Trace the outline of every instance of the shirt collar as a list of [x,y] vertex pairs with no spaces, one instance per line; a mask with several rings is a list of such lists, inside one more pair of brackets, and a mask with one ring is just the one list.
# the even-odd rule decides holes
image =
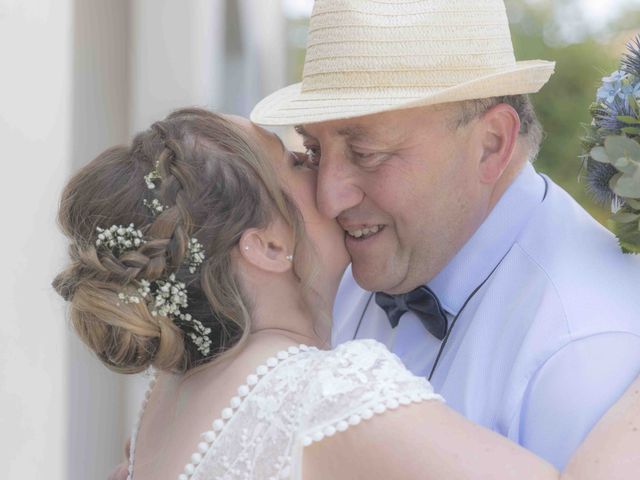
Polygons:
[[492,272],[511,248],[520,232],[531,216],[533,210],[543,201],[546,190],[546,181],[535,170],[531,164],[528,162],[500,199],[489,215],[470,239],[446,266],[428,285],[438,297],[443,308],[452,315],[457,315],[467,299],[472,293]]

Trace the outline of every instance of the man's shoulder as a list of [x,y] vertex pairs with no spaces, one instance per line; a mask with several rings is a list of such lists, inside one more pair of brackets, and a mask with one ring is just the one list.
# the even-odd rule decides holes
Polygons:
[[549,180],[549,189],[545,200],[518,237],[513,249],[513,255],[519,256],[529,269],[542,276],[557,299],[570,323],[583,321],[587,318],[605,317],[608,323],[615,321],[613,317],[624,321],[631,320],[640,308],[640,297],[634,293],[640,282],[640,256],[628,255],[622,253],[614,235],[603,227],[563,190]]
[[572,282],[591,282],[593,276],[600,278],[625,278],[640,279],[640,256],[623,254],[614,235],[600,224],[563,189],[547,179],[549,188],[545,199],[517,238],[516,245],[553,278],[560,282],[563,278],[570,278]]

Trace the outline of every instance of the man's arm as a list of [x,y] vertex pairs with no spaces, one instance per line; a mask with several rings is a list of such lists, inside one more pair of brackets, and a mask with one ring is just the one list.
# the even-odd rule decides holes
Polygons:
[[525,393],[521,415],[513,421],[519,422],[519,436],[516,440],[526,448],[546,459],[559,469],[563,468],[591,429],[624,392],[640,372],[640,337],[630,333],[601,333],[571,342],[547,360],[533,376]]

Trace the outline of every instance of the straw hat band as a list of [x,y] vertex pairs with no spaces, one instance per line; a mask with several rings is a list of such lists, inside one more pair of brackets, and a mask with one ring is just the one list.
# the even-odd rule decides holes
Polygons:
[[334,73],[326,73],[310,76],[305,76],[303,92],[308,92],[323,89],[333,89],[340,88],[346,85],[358,85],[362,88],[401,87],[427,87],[446,88],[496,73],[505,69],[495,68],[490,69],[484,68],[469,69],[453,71],[448,68],[440,70],[409,70],[400,72],[391,70],[387,71],[369,72],[353,71]]
[[[404,41],[389,41],[372,44],[368,41],[319,43],[308,46],[306,64],[330,58],[339,58],[352,57],[367,58],[387,56],[399,56],[403,57],[416,56],[416,50],[422,50],[418,55],[437,57],[449,57],[452,53],[452,43],[433,40],[426,45],[424,40],[416,41],[402,40]],[[474,40],[472,44],[466,39],[456,41],[464,55],[490,55],[507,54],[512,55],[513,51],[510,38],[504,37],[496,40]]]
[[[442,27],[431,29],[419,26],[404,28],[381,28],[374,32],[365,27],[357,27],[346,29],[332,28],[319,31],[310,36],[308,48],[320,44],[351,42],[367,42],[374,45],[378,44],[404,42],[412,42],[417,35],[422,35],[422,41],[412,43],[419,45],[436,42],[446,42],[467,41],[471,42],[487,40],[502,41],[511,40],[509,32],[496,32],[488,35],[485,27],[471,27],[463,29],[452,29],[448,27]],[[429,35],[424,35],[424,31],[429,31]]]
[[[346,22],[343,26],[348,26],[386,27],[420,25],[431,27],[438,27],[443,26],[442,21],[447,15],[442,14],[426,13],[418,15],[408,16],[379,16],[368,13],[360,13],[354,12],[346,15],[343,21]],[[477,13],[473,16],[465,15],[453,16],[449,20],[447,26],[452,27],[459,27],[479,25],[496,26],[504,26],[499,20],[505,12],[495,11],[483,11]],[[312,33],[323,28],[336,26],[337,22],[340,18],[340,14],[335,14],[331,13],[317,19],[311,27],[309,32]]]
[[440,56],[436,57],[425,55],[408,55],[369,57],[339,57],[320,59],[308,63],[304,72],[305,79],[314,75],[357,71],[365,72],[406,71],[414,71],[418,70],[440,72],[449,70],[453,71],[471,69],[489,70],[514,65],[515,59],[508,53],[499,54],[459,55],[452,59]]
[[363,26],[374,28],[379,27],[396,27],[420,25],[427,27],[443,27],[443,19],[447,19],[446,25],[452,28],[470,26],[503,26],[502,17],[506,14],[499,10],[481,10],[470,16],[466,11],[464,15],[457,15],[438,13],[425,13],[404,16],[390,15],[382,16],[372,14],[368,12],[328,13],[316,19],[310,27],[309,34],[328,27],[334,27],[338,25],[342,27]]

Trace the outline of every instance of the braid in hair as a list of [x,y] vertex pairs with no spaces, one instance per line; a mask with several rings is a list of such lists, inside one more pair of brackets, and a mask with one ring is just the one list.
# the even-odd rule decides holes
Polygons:
[[[277,214],[292,226],[294,233],[302,231],[299,213],[282,191],[273,169],[240,127],[222,117],[200,109],[183,109],[172,114],[135,137],[130,148],[116,147],[106,151],[78,172],[64,189],[58,217],[61,227],[70,240],[70,264],[52,283],[69,304],[71,321],[77,333],[108,367],[123,373],[139,372],[152,365],[161,370],[179,372],[239,351],[248,337],[251,310],[234,271],[231,253],[245,229],[265,227]],[[165,282],[174,275],[179,282],[184,282],[188,304],[180,313],[192,316],[210,330],[211,351],[205,356],[193,341],[193,324],[181,318],[153,314],[154,306],[147,301],[136,303],[122,300],[136,296],[143,282]],[[145,243],[122,252],[96,247],[96,228],[130,224],[142,232]],[[190,245],[194,238],[203,246],[204,259],[197,270],[189,267]],[[154,202],[162,207],[156,210],[148,208]]]

